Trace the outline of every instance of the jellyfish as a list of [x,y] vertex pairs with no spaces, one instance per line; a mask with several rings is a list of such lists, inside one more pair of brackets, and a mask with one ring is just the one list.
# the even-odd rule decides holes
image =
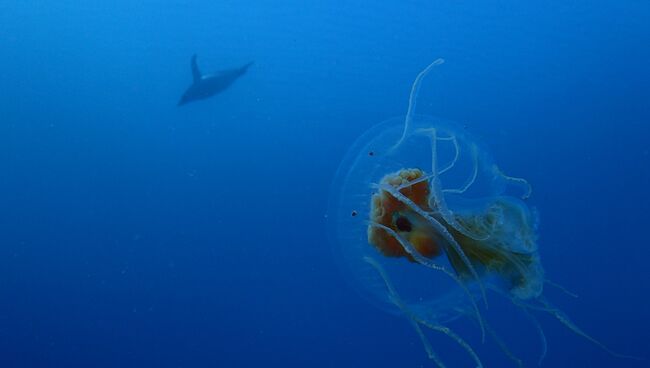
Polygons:
[[[427,329],[442,334],[458,345],[476,367],[482,367],[483,363],[474,346],[490,338],[516,366],[523,366],[524,361],[514,353],[484,316],[493,298],[502,298],[522,314],[536,332],[541,346],[538,361],[540,366],[546,353],[546,337],[536,316],[539,312],[549,314],[571,331],[616,356],[620,356],[581,329],[564,313],[548,301],[543,294],[545,286],[555,287],[574,297],[569,291],[546,279],[538,251],[538,214],[527,202],[533,190],[525,179],[506,175],[496,164],[483,144],[452,121],[415,114],[418,93],[423,80],[434,67],[444,62],[438,58],[420,73],[412,86],[406,118],[391,119],[372,128],[360,137],[351,148],[341,164],[333,184],[329,214],[337,255],[359,292],[389,312],[405,316],[421,340],[428,357],[439,367],[447,366],[442,355],[432,347]],[[452,328],[455,322],[462,319],[475,326],[477,341],[470,341]]]

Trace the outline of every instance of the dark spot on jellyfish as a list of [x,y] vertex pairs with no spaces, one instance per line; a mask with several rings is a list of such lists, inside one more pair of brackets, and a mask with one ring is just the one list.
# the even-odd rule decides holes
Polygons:
[[375,152],[374,154],[374,151],[369,151],[368,154],[370,156],[374,156]]
[[357,212],[358,211],[354,210],[351,212],[351,216],[353,217],[357,216]]
[[398,230],[404,232],[408,232],[412,231],[412,224],[406,217],[400,216],[396,219],[395,224]]

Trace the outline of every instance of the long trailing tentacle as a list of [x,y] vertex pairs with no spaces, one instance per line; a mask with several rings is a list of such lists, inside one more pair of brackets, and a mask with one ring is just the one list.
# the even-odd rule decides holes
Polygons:
[[486,324],[487,331],[490,336],[496,343],[506,356],[514,362],[518,367],[522,368],[524,367],[523,362],[521,359],[514,355],[507,345],[500,337],[491,327],[490,325]]
[[[499,347],[504,354],[517,365],[517,367],[523,368],[524,366],[523,361],[513,353],[507,345],[503,340],[490,325],[487,321],[483,321],[484,325],[488,335],[492,338]],[[472,314],[467,313],[466,311],[461,310],[458,312],[462,312],[467,315],[475,319],[477,318]],[[502,295],[502,293],[491,286],[489,289],[492,290],[497,291],[497,293]],[[545,343],[544,345],[544,352],[545,350]]]
[[412,86],[411,91],[409,97],[409,103],[407,112],[404,124],[404,128],[403,133],[399,141],[395,144],[391,150],[397,147],[401,144],[408,134],[415,112],[416,105],[419,92],[423,78],[436,66],[444,63],[444,59],[440,58],[434,61],[418,74]]
[[509,176],[502,172],[498,166],[494,165],[492,168],[495,175],[502,177],[504,180],[521,185],[524,189],[524,193],[521,196],[522,199],[527,199],[531,196],[532,192],[532,187],[530,183],[526,180],[522,178],[515,177]]
[[406,188],[409,188],[419,183],[427,181],[434,177],[434,174],[428,174],[420,177],[416,179],[406,182],[402,184],[396,188],[399,192],[400,191]]
[[606,352],[613,356],[621,358],[637,360],[643,360],[643,358],[634,356],[626,355],[615,352],[598,340],[597,340],[585,332],[574,323],[571,320],[566,314],[559,309],[555,307],[543,297],[539,297],[538,299],[544,306],[547,312],[554,316],[558,320],[570,330],[576,334],[584,338],[599,347]]
[[428,358],[434,361],[438,367],[442,368],[446,368],[446,366],[435,352],[432,347],[429,341],[424,334],[419,324],[413,319],[409,319],[409,321],[415,330],[421,341],[427,354]]
[[588,334],[579,327],[563,312],[558,308],[554,306],[542,296],[533,299],[542,305],[533,304],[531,301],[520,300],[504,294],[507,297],[516,305],[528,312],[533,310],[547,313],[556,318],[561,323],[571,331],[577,335],[582,337],[600,348],[604,351],[613,356],[626,359],[639,360],[643,360],[646,358],[617,353],[598,340]]
[[432,330],[440,332],[446,335],[452,339],[464,349],[470,355],[477,365],[477,367],[482,367],[482,364],[478,356],[468,343],[457,334],[447,327],[433,324],[425,320],[417,318],[417,316],[414,316],[415,321],[420,324],[425,326]]
[[554,282],[547,279],[545,279],[544,282],[549,285],[561,291],[567,295],[574,298],[578,298],[578,295],[567,289],[563,286],[559,284]]
[[442,192],[444,193],[463,194],[473,185],[477,178],[478,174],[478,154],[476,146],[472,145],[471,148],[472,152],[471,152],[474,165],[473,166],[473,170],[471,176],[467,180],[463,186],[459,188],[447,189],[443,189]]
[[547,353],[547,340],[544,332],[541,325],[537,319],[530,311],[530,309],[536,309],[531,307],[528,303],[516,298],[500,289],[494,286],[489,286],[489,290],[494,292],[499,295],[509,300],[516,306],[520,308],[531,322],[536,329],[539,337],[542,349],[541,350],[540,356],[538,359],[538,365],[541,366],[544,359]]
[[442,266],[422,256],[413,246],[413,245],[392,229],[384,225],[374,222],[370,222],[370,226],[382,229],[398,241],[398,242],[407,253],[412,256],[416,262],[426,267],[437,271],[441,271],[455,281],[463,290],[469,299],[475,312],[475,316],[478,322],[481,332],[483,342],[485,338],[485,330],[482,317],[475,299],[465,284],[453,273]]
[[450,170],[455,166],[459,158],[460,154],[460,147],[457,140],[456,136],[452,135],[448,137],[437,137],[438,140],[443,141],[450,141],[453,143],[454,151],[454,157],[450,163],[444,168],[440,170],[440,171],[436,174],[441,175]]
[[536,329],[539,337],[542,349],[541,350],[540,356],[538,359],[538,366],[542,366],[543,361],[546,356],[548,347],[545,333],[536,317],[527,309],[520,306],[533,325]]
[[431,345],[421,329],[419,324],[412,318],[412,315],[397,293],[391,281],[382,266],[373,258],[365,256],[364,261],[371,265],[378,273],[383,280],[389,295],[390,301],[400,309],[407,317],[416,331],[416,332],[420,338],[428,357],[436,363],[439,368],[445,368],[446,366],[437,355],[431,346]]
[[[438,152],[437,143],[438,145],[438,133],[436,128],[421,129],[421,133],[427,133],[430,139],[431,151],[431,172],[433,176],[430,182],[429,188],[431,192],[431,196],[430,201],[433,200],[432,208],[435,208],[445,221],[449,225],[459,232],[468,237],[477,240],[486,240],[489,234],[479,234],[472,231],[459,223],[453,213],[448,207],[445,198],[439,173],[437,160]],[[475,146],[472,150],[474,169],[474,173],[477,173],[478,167],[478,157]],[[472,175],[462,189],[465,192],[474,182],[477,175]]]
[[478,356],[467,342],[447,327],[434,324],[428,321],[422,319],[415,315],[401,299],[385,271],[381,265],[377,261],[367,256],[363,259],[372,266],[379,274],[383,280],[388,291],[390,300],[408,317],[422,341],[426,351],[430,359],[434,360],[439,367],[444,368],[444,364],[435,353],[428,340],[419,326],[424,326],[432,330],[445,334],[465,349],[476,364],[478,368],[482,368],[483,366]]

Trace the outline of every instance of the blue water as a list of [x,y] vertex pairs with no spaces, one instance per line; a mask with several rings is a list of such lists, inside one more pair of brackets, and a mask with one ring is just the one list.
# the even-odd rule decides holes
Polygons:
[[[483,141],[504,171],[530,180],[535,191],[530,201],[540,212],[540,254],[548,277],[580,295],[577,300],[551,289],[548,296],[582,328],[617,352],[645,357],[644,361],[614,358],[546,315],[539,315],[549,343],[545,367],[646,367],[650,359],[649,271],[650,151],[650,5],[643,1],[512,2],[508,1],[362,1],[358,2],[250,1],[4,1],[0,3],[0,230],[0,367],[433,367],[407,320],[386,313],[357,295],[331,250],[326,215],[331,181],[346,150],[367,129],[389,117],[405,114],[410,86],[416,74],[438,56],[447,61],[423,87],[418,111],[458,121]],[[220,96],[178,108],[175,103],[191,81],[189,59],[195,52],[204,71],[230,68],[255,60],[248,73]],[[532,367],[541,349],[534,328],[517,326],[495,306],[490,310],[500,332],[517,331],[513,348]],[[437,350],[451,367],[472,365],[463,352]],[[499,350],[482,349],[485,366],[508,366]],[[434,346],[450,346],[444,337],[432,334]]]

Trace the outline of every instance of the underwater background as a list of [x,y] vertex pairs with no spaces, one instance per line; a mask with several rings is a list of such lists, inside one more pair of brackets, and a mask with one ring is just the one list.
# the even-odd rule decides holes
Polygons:
[[[547,277],[579,295],[577,300],[550,288],[549,298],[587,332],[617,352],[644,357],[645,361],[615,358],[567,329],[550,316],[539,315],[549,344],[544,367],[647,367],[650,361],[650,242],[648,238],[650,202],[650,3],[646,1],[356,1],[72,1],[0,1],[0,339],[0,367],[434,367],[406,318],[388,314],[359,296],[341,268],[330,240],[327,210],[332,181],[345,152],[364,131],[388,118],[405,114],[411,85],[417,73],[439,56],[447,61],[423,84],[417,112],[455,120],[483,142],[504,172],[528,179],[534,188],[530,202],[540,213],[540,253]],[[180,107],[175,104],[191,81],[190,56],[196,52],[201,70],[208,72],[255,62],[246,75],[219,96]],[[514,323],[496,307],[491,310],[494,327],[510,337],[514,350],[526,361],[535,363],[540,349],[535,329]],[[436,351],[451,367],[473,365],[462,351]],[[486,349],[480,359],[488,366],[511,366],[501,351]],[[432,343],[449,346],[445,337],[431,334]]]

